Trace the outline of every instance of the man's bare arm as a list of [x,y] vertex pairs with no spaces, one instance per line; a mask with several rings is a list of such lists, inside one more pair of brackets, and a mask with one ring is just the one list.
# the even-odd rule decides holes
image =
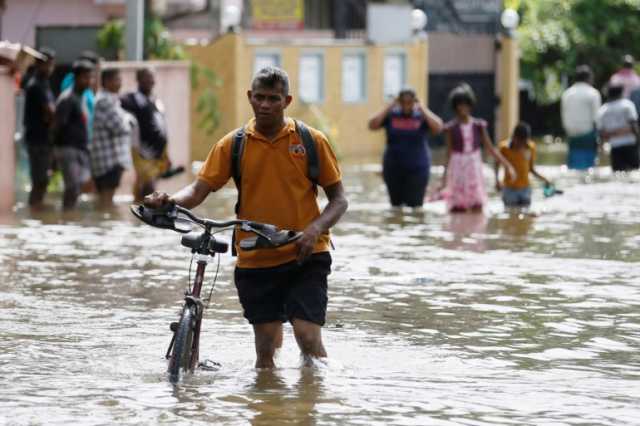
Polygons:
[[174,194],[170,196],[166,193],[162,192],[155,192],[152,194],[145,197],[144,202],[145,207],[158,208],[170,203],[174,203],[188,209],[191,209],[196,207],[202,203],[211,191],[211,187],[203,180],[196,179],[195,181],[180,190]]
[[323,188],[327,197],[329,202],[320,215],[304,230],[303,235],[297,242],[298,252],[297,262],[302,263],[312,254],[314,246],[320,236],[336,224],[346,211],[348,207],[348,202],[344,193],[344,187],[340,181],[328,187]]

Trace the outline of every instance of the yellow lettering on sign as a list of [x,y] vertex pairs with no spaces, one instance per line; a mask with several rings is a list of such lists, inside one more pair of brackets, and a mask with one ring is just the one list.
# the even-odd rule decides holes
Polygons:
[[274,24],[288,24],[292,26],[301,25],[304,21],[304,0],[253,0],[251,4],[252,8],[252,14],[254,26],[270,26]]

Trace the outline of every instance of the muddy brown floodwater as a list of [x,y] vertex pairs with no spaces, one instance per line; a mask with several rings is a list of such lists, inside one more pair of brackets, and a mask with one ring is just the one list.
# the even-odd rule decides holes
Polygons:
[[[85,202],[76,213],[64,215],[56,210],[35,215],[22,207],[0,226],[0,424],[106,425],[149,424],[308,425],[640,425],[640,174],[615,176],[602,167],[589,174],[570,173],[558,166],[540,167],[566,194],[543,200],[541,188],[534,189],[534,216],[505,213],[495,194],[483,215],[446,215],[443,202],[429,203],[423,213],[394,213],[389,210],[377,164],[345,166],[345,183],[351,200],[349,212],[335,230],[328,322],[324,334],[330,360],[326,365],[302,369],[289,326],[275,371],[255,371],[251,330],[242,317],[231,277],[233,259],[224,255],[214,297],[204,319],[201,356],[223,364],[219,372],[198,371],[175,387],[166,380],[164,353],[170,338],[168,324],[176,318],[191,256],[179,243],[180,236],[135,222],[122,199],[115,211],[100,214]],[[212,218],[230,218],[235,197],[231,188],[211,196],[197,212]]]

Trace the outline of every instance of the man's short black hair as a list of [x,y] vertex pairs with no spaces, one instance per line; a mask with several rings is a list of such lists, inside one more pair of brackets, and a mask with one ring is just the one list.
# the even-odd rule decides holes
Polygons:
[[416,96],[417,98],[416,91],[411,87],[406,86],[401,89],[398,95],[399,100],[400,99],[405,96],[410,96],[414,98],[415,100]]
[[521,121],[515,127],[513,132],[513,136],[514,138],[527,140],[530,139],[531,135],[531,128],[529,124],[525,122]]
[[280,68],[268,66],[261,69],[256,73],[252,80],[251,89],[254,90],[258,87],[262,87],[272,89],[276,89],[280,84],[283,95],[288,96],[289,92],[289,78],[287,72]]
[[55,59],[56,53],[52,48],[47,47],[43,47],[39,49],[39,53],[45,57],[46,58],[38,61],[40,62],[47,62],[51,60]]
[[578,82],[587,82],[591,80],[593,75],[591,68],[587,65],[580,65],[576,67],[575,76],[575,80]]
[[106,68],[108,69],[104,69],[101,73],[101,85],[103,86],[108,82],[120,74],[120,70],[116,68]]
[[136,70],[136,80],[139,82],[143,79],[145,75],[153,75],[154,73],[153,69],[149,67],[143,67]]
[[452,109],[455,111],[458,105],[465,104],[472,107],[476,104],[476,98],[474,93],[471,87],[466,83],[461,83],[450,92],[449,99],[450,104]]
[[624,86],[620,84],[612,84],[614,85],[609,85],[607,89],[607,96],[608,100],[621,98],[624,92]]
[[74,61],[72,68],[72,69],[74,76],[77,76],[84,73],[93,71],[94,67],[93,63],[87,60],[82,59]]
[[86,50],[82,52],[78,58],[78,60],[85,60],[91,62],[94,66],[98,64],[99,59],[98,55],[94,52],[90,50]]

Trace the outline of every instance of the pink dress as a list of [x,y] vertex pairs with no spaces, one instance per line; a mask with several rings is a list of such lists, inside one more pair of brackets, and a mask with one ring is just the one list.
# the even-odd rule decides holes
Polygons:
[[460,124],[463,145],[461,151],[452,150],[447,168],[446,185],[446,197],[447,205],[449,210],[458,209],[467,209],[475,207],[482,207],[485,203],[487,199],[483,173],[483,163],[481,151],[479,147],[474,145],[473,125],[471,121],[465,124]]

